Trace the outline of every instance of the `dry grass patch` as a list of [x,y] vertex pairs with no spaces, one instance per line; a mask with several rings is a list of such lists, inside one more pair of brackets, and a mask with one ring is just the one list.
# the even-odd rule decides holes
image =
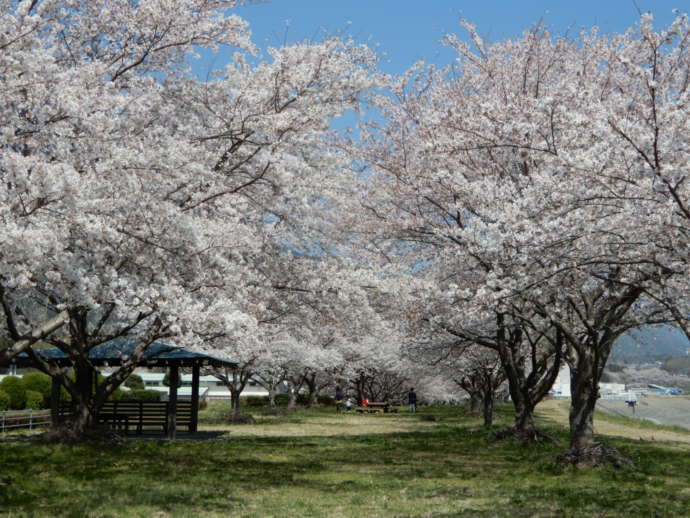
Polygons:
[[[594,427],[596,434],[610,436],[623,437],[635,440],[664,443],[673,443],[668,446],[690,451],[690,431],[686,432],[678,428],[652,424],[646,421],[611,416],[602,412],[596,412]],[[552,399],[541,402],[537,408],[537,415],[552,420],[564,426],[568,426],[568,420],[570,400],[564,399]]]
[[342,413],[331,416],[320,415],[304,421],[283,423],[279,426],[267,426],[263,424],[235,426],[231,428],[231,437],[288,437],[305,436],[316,437],[376,435],[400,433],[417,431],[434,427],[434,422],[425,422],[415,419],[398,419],[394,416],[379,414],[362,415],[351,413]]

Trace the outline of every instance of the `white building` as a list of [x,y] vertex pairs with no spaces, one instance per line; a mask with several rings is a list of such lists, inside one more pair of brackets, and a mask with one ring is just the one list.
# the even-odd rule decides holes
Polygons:
[[[623,383],[603,383],[599,382],[599,394],[602,399],[613,400],[636,401],[640,394],[632,390]],[[565,363],[561,368],[554,384],[549,394],[552,398],[567,398],[571,397],[570,380],[570,367]]]
[[[200,399],[230,399],[230,392],[223,382],[214,376],[209,375],[205,376],[200,376]],[[168,387],[163,385],[164,373],[154,373],[144,370],[135,370],[134,374],[136,374],[142,378],[146,389],[151,390],[157,390],[166,394],[163,398],[167,398]],[[253,396],[268,396],[268,392],[255,381],[250,380],[240,397]],[[178,398],[185,399],[185,395],[188,391],[187,399],[191,398],[191,393],[192,375],[182,374],[181,377],[182,384],[178,391]]]
[[549,393],[550,396],[556,398],[566,398],[571,397],[570,380],[570,370],[568,365],[564,364],[561,368],[555,381]]
[[[199,393],[199,398],[202,402],[208,399],[230,399],[230,392],[223,382],[214,376],[200,376]],[[169,388],[162,383],[166,373],[155,373],[145,370],[136,369],[134,373],[141,377],[147,390],[155,390],[161,393],[161,401],[167,401]],[[177,392],[179,400],[191,400],[192,374],[181,374],[182,383]],[[240,397],[253,396],[268,396],[268,392],[255,381],[250,380]],[[126,391],[130,390],[122,384],[119,388]],[[5,378],[11,375],[0,375],[0,382]],[[106,376],[110,374],[107,372],[102,372]],[[21,373],[15,376],[21,378]],[[277,392],[284,392],[284,389]]]

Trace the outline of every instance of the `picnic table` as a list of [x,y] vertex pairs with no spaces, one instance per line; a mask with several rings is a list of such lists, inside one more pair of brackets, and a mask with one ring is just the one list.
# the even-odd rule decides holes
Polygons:
[[397,412],[397,409],[393,407],[387,402],[370,402],[365,406],[360,406],[356,408],[356,411],[360,413],[384,413]]

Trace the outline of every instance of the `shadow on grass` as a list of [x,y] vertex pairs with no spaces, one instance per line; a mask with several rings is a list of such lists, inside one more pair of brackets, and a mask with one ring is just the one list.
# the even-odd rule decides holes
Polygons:
[[[601,468],[580,472],[561,473],[552,461],[564,445],[538,444],[527,445],[514,441],[493,442],[490,431],[476,429],[477,421],[460,421],[445,410],[439,410],[440,421],[424,430],[376,435],[316,437],[308,435],[284,437],[246,437],[225,442],[212,439],[223,432],[210,432],[208,440],[175,441],[130,441],[114,447],[52,445],[11,440],[0,445],[0,511],[22,516],[150,516],[159,511],[170,516],[467,516],[507,517],[512,516],[681,516],[690,505],[690,497],[685,490],[690,470],[690,461],[660,447],[623,440],[613,443],[637,460],[642,472],[627,473]],[[548,432],[567,442],[565,430],[543,424]]]

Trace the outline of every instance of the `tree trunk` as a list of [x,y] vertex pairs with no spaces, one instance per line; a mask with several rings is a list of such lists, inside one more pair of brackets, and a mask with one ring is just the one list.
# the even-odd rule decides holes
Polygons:
[[307,385],[308,391],[308,408],[314,408],[317,404],[317,399],[318,393],[316,379],[316,375],[312,374],[311,376],[305,376],[304,381]]
[[510,395],[515,411],[515,422],[514,429],[517,435],[524,434],[526,431],[534,428],[533,412],[536,405],[532,400],[529,388],[522,372],[514,365],[509,365],[502,359],[502,364],[508,383],[508,387]]
[[91,431],[96,428],[98,421],[98,405],[94,403],[93,385],[96,374],[89,365],[78,362],[75,366],[75,374],[76,378],[74,386],[76,392],[72,394],[72,401],[73,413],[71,421],[71,426],[70,435],[75,438],[86,435]]
[[269,404],[270,408],[275,409],[277,405],[276,404],[276,392],[275,387],[269,387],[268,392]]
[[231,413],[233,417],[238,417],[240,414],[240,391],[237,390],[231,387],[230,390],[230,405]]
[[97,414],[88,403],[88,401],[84,401],[80,402],[76,402],[74,411],[71,422],[71,426],[70,435],[77,439],[86,435],[91,431],[95,429],[98,421]]
[[355,381],[355,389],[357,401],[357,404],[361,404],[365,397],[362,378],[364,377],[361,373],[360,375]]
[[317,404],[318,392],[315,390],[311,391],[310,391],[309,395],[308,408],[314,408]]
[[534,423],[534,405],[527,400],[524,399],[517,402],[513,400],[515,408],[515,432],[518,434],[524,434],[535,428]]
[[480,410],[482,403],[482,399],[480,395],[473,393],[470,396],[469,406],[471,415],[480,415]]
[[494,394],[492,390],[487,390],[484,394],[482,401],[482,407],[484,423],[484,428],[490,428],[493,423],[493,414],[494,398]]
[[289,384],[288,395],[288,401],[287,410],[291,411],[296,409],[296,405],[297,395],[296,391],[292,383]]
[[[77,441],[92,434],[99,426],[99,416],[100,410],[109,396],[116,390],[120,383],[119,379],[114,382],[110,377],[99,383],[97,371],[87,362],[76,362],[75,369],[76,380],[70,383],[68,378],[62,378],[61,383],[68,390],[72,401],[71,405],[73,413],[69,429],[63,429],[65,439],[69,441]],[[133,366],[122,372],[121,379],[125,379],[133,369]],[[100,430],[98,435],[103,435]]]
[[577,363],[571,366],[571,404],[569,417],[571,441],[571,453],[583,452],[594,444],[593,417],[598,397],[598,385],[599,379],[598,372],[603,369],[598,369],[593,352],[588,349],[583,349],[577,356]]
[[580,350],[575,362],[571,366],[571,390],[570,427],[571,441],[569,450],[557,458],[558,462],[582,466],[593,466],[610,463],[617,467],[624,467],[635,469],[635,464],[628,458],[614,448],[594,440],[593,417],[598,397],[598,383],[609,353],[611,344],[598,350],[592,348]]

